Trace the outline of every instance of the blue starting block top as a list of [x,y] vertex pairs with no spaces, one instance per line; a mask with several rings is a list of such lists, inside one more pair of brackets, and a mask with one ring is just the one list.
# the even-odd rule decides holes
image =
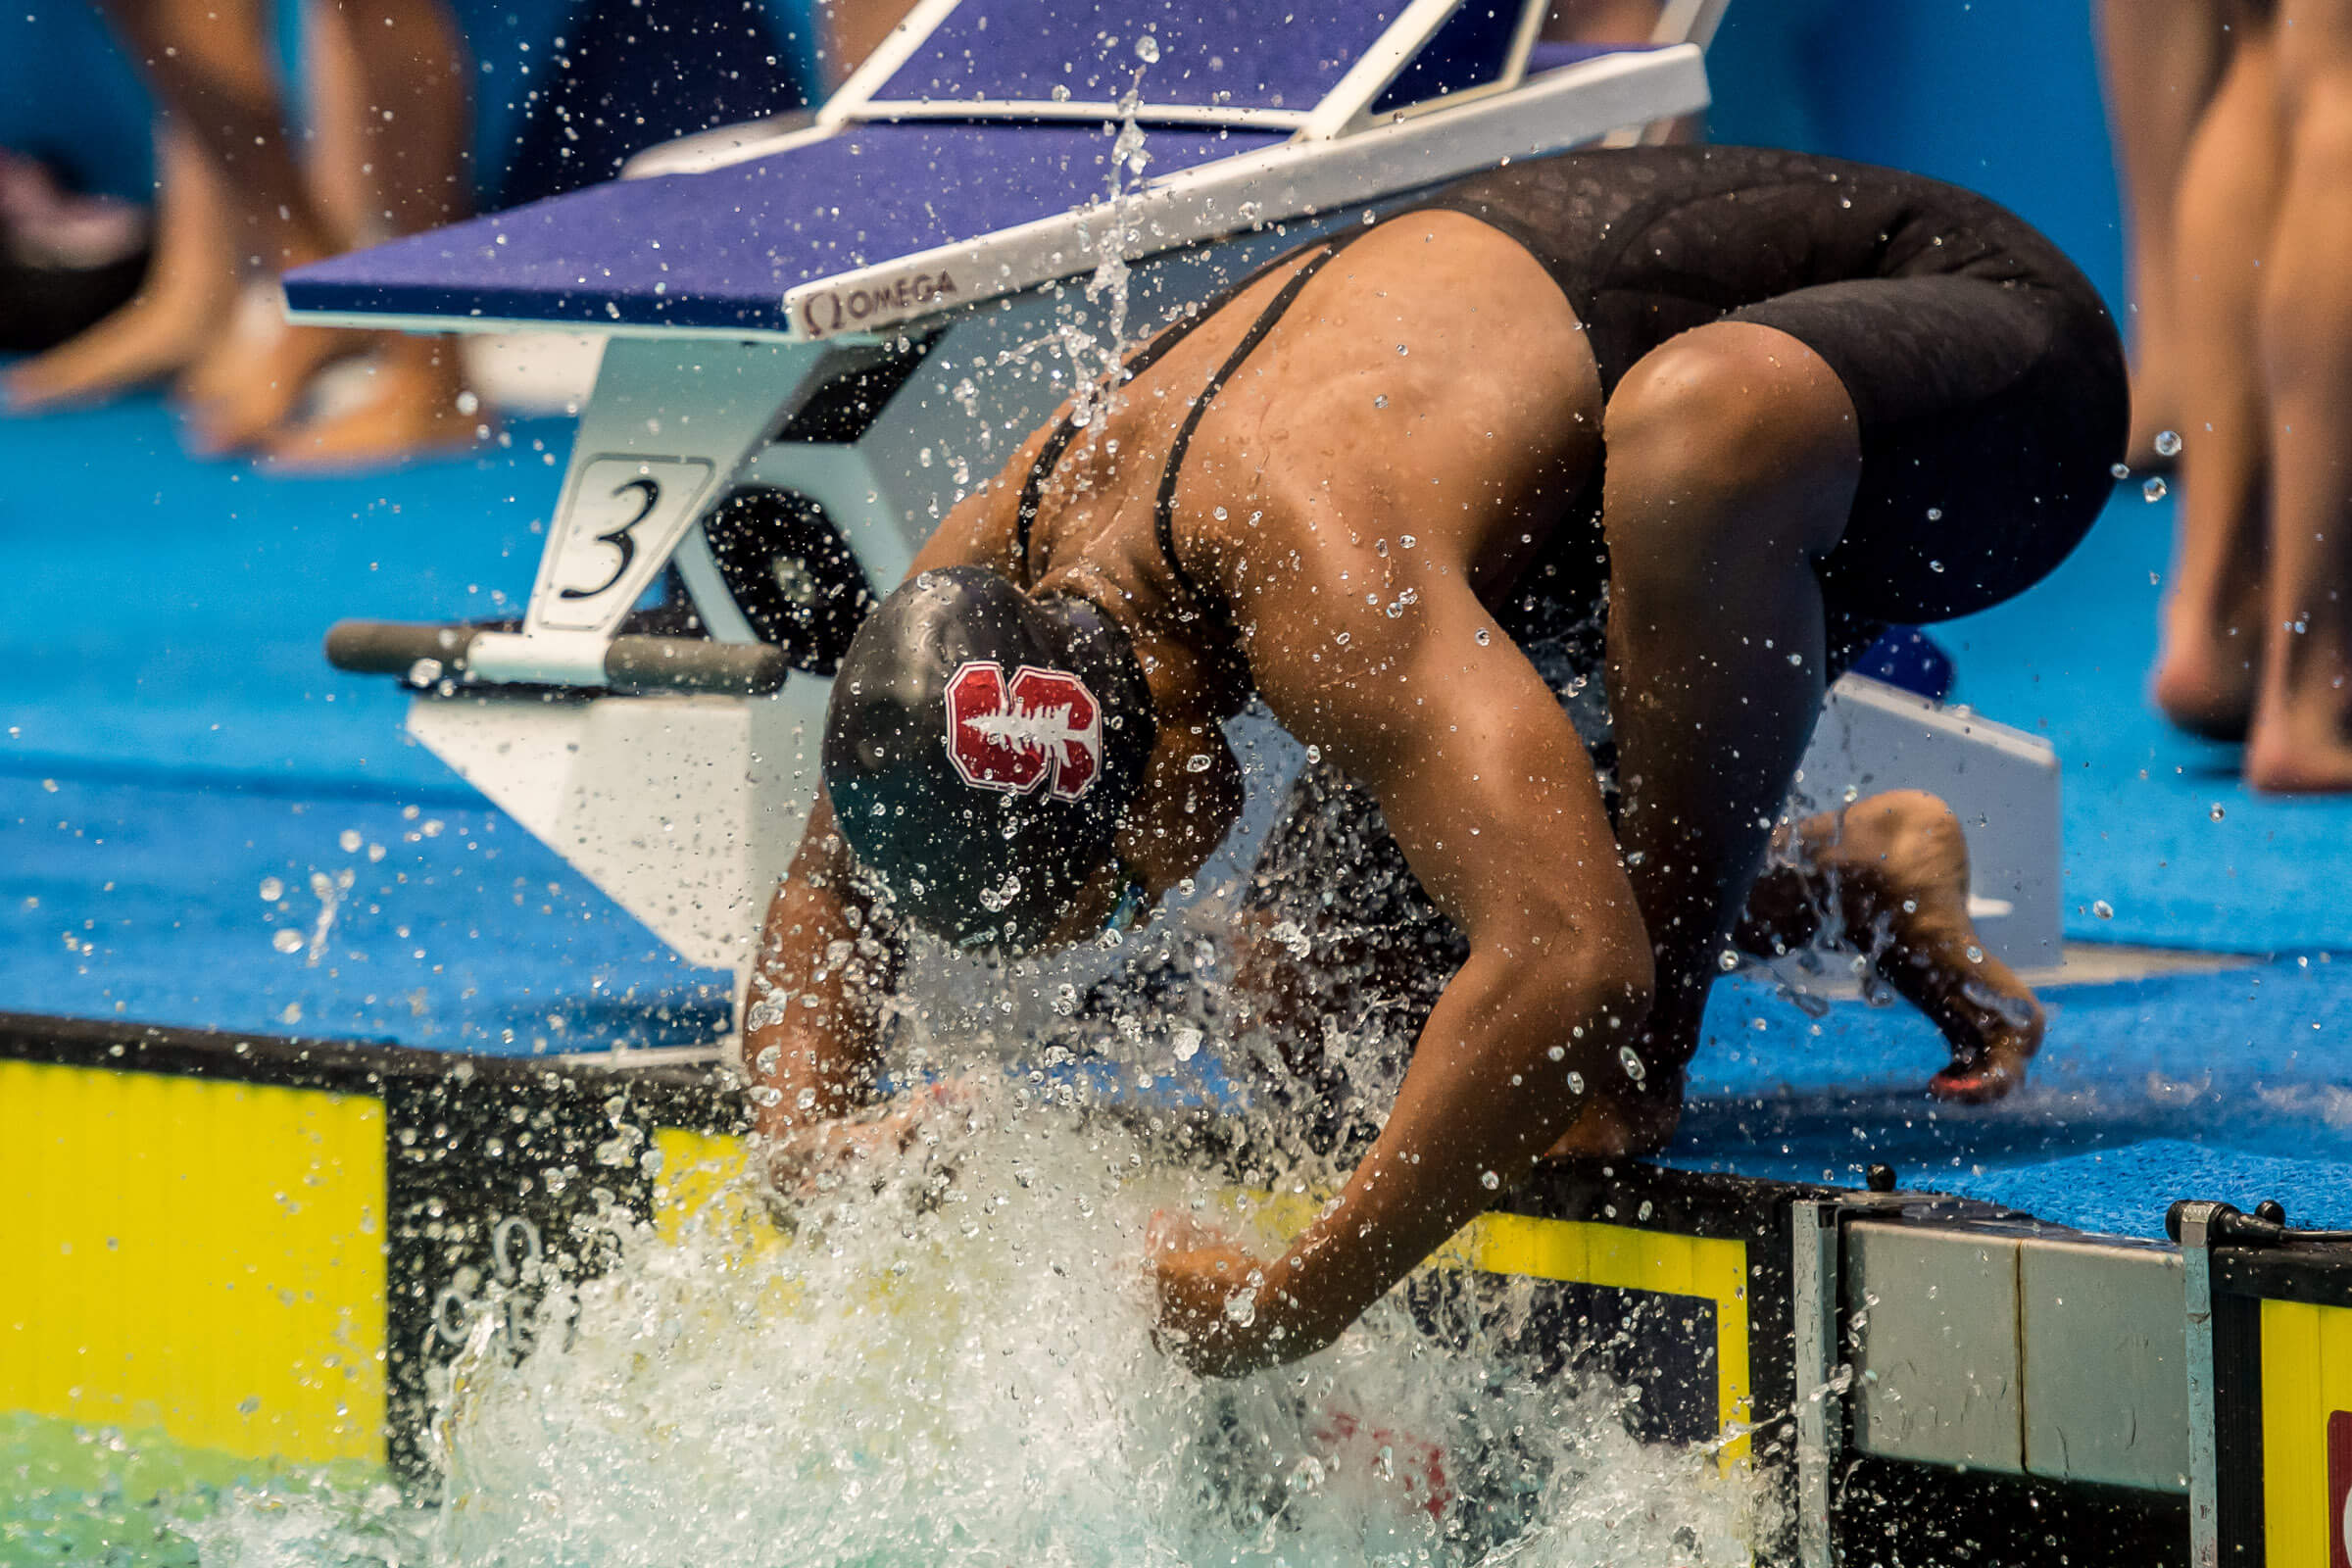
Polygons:
[[[1205,0],[926,0],[805,130],[747,129],[730,152],[668,158],[672,171],[606,184],[297,270],[284,279],[289,312],[308,318],[449,330],[539,325],[802,340],[873,334],[1088,270],[1112,253],[1135,258],[1396,196],[1517,156],[1534,156],[1705,105],[1704,69],[1696,47],[1547,52],[1538,73],[1528,71],[1545,0],[1287,0],[1283,8]],[[1119,122],[1143,132],[1144,178],[1119,169]]]
[[[1074,191],[1106,188],[1112,146],[1098,127],[914,122],[864,124],[789,151],[708,172],[611,182],[305,268],[285,280],[292,311],[416,318],[520,319],[594,327],[665,326],[812,337],[860,328],[888,304],[890,314],[945,309],[1000,291],[949,263],[870,290],[848,289],[809,305],[797,324],[785,315],[785,292],[793,285],[949,246],[1070,210]],[[1153,170],[1178,170],[1280,143],[1281,131],[1171,131],[1149,138]]]
[[[1114,102],[1133,87],[1154,106],[1305,111],[1321,102],[1397,19],[1401,6],[1353,0],[1293,0],[1279,28],[1267,28],[1260,6],[1166,0],[1102,4],[1096,0],[1028,0],[1019,6],[965,5],[949,14],[874,93],[876,103],[1053,102],[1057,89],[1065,100]],[[1477,5],[1474,13],[1496,19],[1506,39],[1520,8]]]

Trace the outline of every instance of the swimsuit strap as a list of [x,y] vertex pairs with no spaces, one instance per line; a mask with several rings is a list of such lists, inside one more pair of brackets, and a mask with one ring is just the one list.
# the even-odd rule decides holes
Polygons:
[[1210,596],[1182,564],[1177,554],[1174,529],[1174,500],[1182,463],[1192,438],[1209,405],[1250,355],[1261,343],[1307,283],[1354,235],[1327,244],[1293,274],[1264,309],[1198,397],[1170,448],[1156,501],[1155,534],[1164,562],[1177,582],[1199,603],[1209,604]]
[[[1323,244],[1323,249],[1290,279],[1198,399],[1171,454],[1159,496],[1156,526],[1161,552],[1180,583],[1200,598],[1200,589],[1175,559],[1171,513],[1177,465],[1207,403],[1271,328],[1274,320],[1295,299],[1307,278],[1361,230]],[[1041,507],[1043,486],[1078,433],[1075,408],[1059,421],[1042,448],[1024,483],[1016,513],[1016,558],[1025,575],[1029,562],[1031,533]],[[1122,380],[1138,377],[1254,280],[1255,273],[1203,304],[1198,313],[1165,328],[1123,367]],[[1279,266],[1287,256],[1267,265]]]
[[[1016,514],[1016,556],[1025,575],[1028,567],[1031,533],[1042,502],[1043,486],[1078,432],[1075,408],[1059,421],[1043,447],[1024,483]],[[1214,314],[1214,304],[1165,328],[1122,368],[1122,379],[1133,379],[1148,371],[1156,361]]]

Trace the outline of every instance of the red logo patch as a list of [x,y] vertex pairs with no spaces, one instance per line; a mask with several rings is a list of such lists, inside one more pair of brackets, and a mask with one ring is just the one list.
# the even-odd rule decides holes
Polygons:
[[947,749],[961,779],[975,787],[1016,794],[1027,793],[1048,781],[1054,797],[1073,801],[1083,796],[1099,775],[1102,751],[1100,708],[1093,694],[1077,676],[1061,670],[1023,665],[1008,678],[1001,662],[974,661],[958,666],[946,688]]
[[2352,1568],[2352,1411],[2332,1411],[2327,1428],[2329,1555],[2330,1568]]

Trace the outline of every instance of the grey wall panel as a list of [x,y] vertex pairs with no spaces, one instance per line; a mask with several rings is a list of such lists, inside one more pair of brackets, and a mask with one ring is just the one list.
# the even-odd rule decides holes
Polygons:
[[2180,1253],[2168,1249],[2038,1240],[2022,1243],[2018,1256],[2025,1392],[2025,1456],[2027,1470],[2038,1475],[2185,1494],[2189,1464],[2182,1277]]

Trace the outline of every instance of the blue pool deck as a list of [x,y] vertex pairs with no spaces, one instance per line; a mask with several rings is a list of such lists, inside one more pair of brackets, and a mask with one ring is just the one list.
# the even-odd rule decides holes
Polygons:
[[[708,1039],[727,1016],[727,977],[682,965],[637,923],[400,733],[404,700],[388,683],[335,674],[318,656],[323,627],[345,614],[444,618],[498,613],[527,591],[568,441],[564,423],[518,421],[479,456],[368,478],[286,479],[183,458],[161,404],[0,421],[0,446],[20,477],[0,515],[16,563],[0,652],[0,1010],[396,1042],[432,1049],[529,1055],[688,1045]],[[1816,1022],[1744,977],[1720,988],[1674,1163],[1850,1182],[1869,1161],[1894,1162],[1907,1183],[1978,1196],[2090,1228],[2152,1236],[2172,1197],[2279,1198],[2302,1222],[2352,1224],[2352,908],[2339,893],[2352,853],[2352,802],[2261,801],[2238,786],[2227,752],[2172,736],[2139,699],[2171,510],[2127,490],[2059,576],[2013,605],[1942,630],[1959,662],[1958,700],[2051,738],[2064,763],[2070,937],[2245,956],[2233,967],[2050,988],[2051,1039],[2029,1092],[1984,1111],[1935,1107],[1918,1093],[1941,1048],[1916,1015],[1842,1002]]]

